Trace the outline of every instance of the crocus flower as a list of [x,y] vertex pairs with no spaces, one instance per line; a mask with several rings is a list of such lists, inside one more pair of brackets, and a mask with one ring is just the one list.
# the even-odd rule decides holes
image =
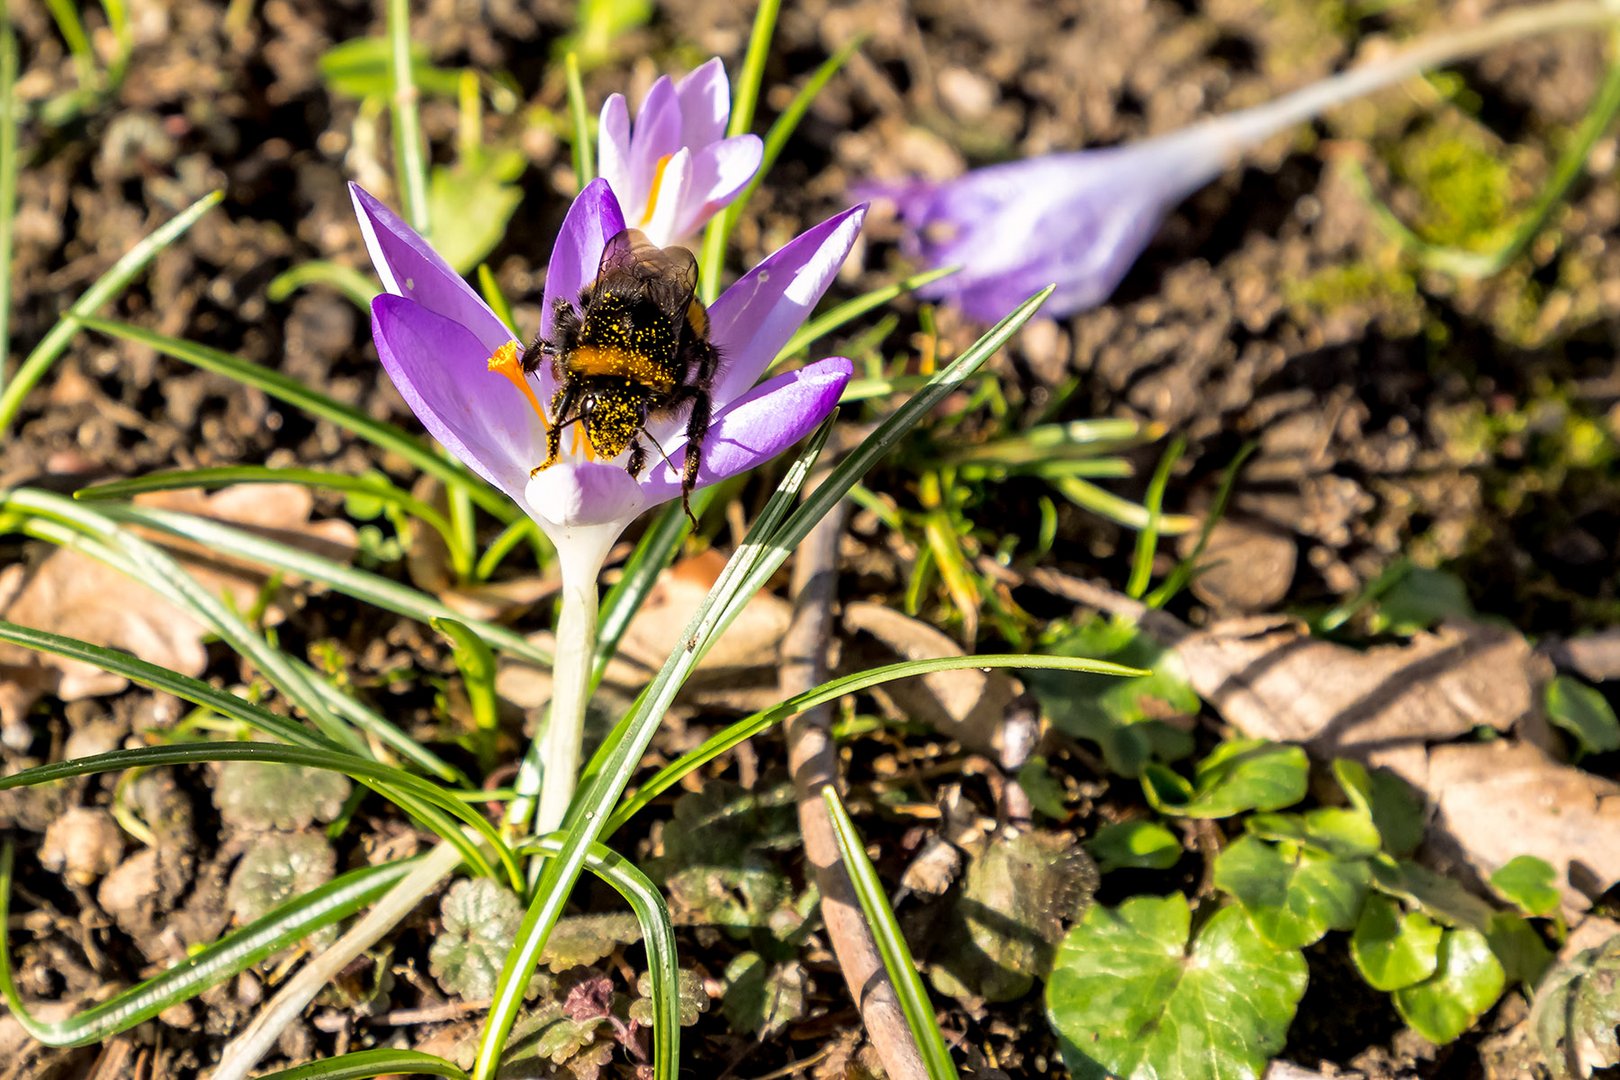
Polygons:
[[[463,462],[525,509],[555,543],[566,567],[576,563],[593,579],[607,550],[632,520],[649,508],[680,497],[685,441],[684,420],[650,421],[646,430],[669,457],[655,455],[640,477],[630,477],[621,461],[596,460],[586,439],[563,439],[563,460],[531,478],[531,470],[544,460],[554,379],[546,364],[530,377],[517,364],[522,345],[477,294],[404,222],[359,186],[350,185],[365,239],[386,291],[373,301],[373,335],[382,363],[402,396],[429,432]],[[804,232],[735,283],[710,308],[711,338],[723,360],[712,390],[713,420],[705,442],[698,488],[753,468],[800,439],[830,414],[853,370],[849,360],[833,357],[778,376],[757,387],[753,385],[829,286],[857,237],[865,208],[858,206]],[[587,186],[570,208],[553,251],[545,283],[541,335],[550,334],[553,305],[559,297],[574,301],[595,276],[605,244],[626,225],[613,191],[600,177]]]
[[932,268],[958,267],[956,272],[919,289],[921,297],[952,302],[977,321],[994,322],[1048,283],[1057,287],[1040,314],[1059,318],[1100,304],[1110,296],[1176,204],[1235,164],[1242,154],[1269,137],[1335,106],[1431,68],[1540,31],[1585,25],[1594,14],[1546,5],[1511,12],[1474,28],[1417,45],[1379,61],[1353,68],[1261,105],[1199,122],[1183,129],[1123,146],[1055,154],[978,169],[950,181],[869,182],[856,187],[861,196],[893,200],[907,231],[901,247]]
[[663,247],[691,238],[715,212],[729,203],[749,183],[762,162],[763,144],[752,134],[724,137],[730,113],[729,81],[722,62],[716,57],[675,83],[666,75],[656,82],[641,105],[633,127],[624,95],[615,93],[605,101],[599,118],[598,174],[609,183],[630,226],[641,230],[653,244]]

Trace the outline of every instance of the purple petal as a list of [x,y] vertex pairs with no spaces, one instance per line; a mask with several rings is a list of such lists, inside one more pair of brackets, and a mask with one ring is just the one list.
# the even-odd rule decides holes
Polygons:
[[789,242],[725,291],[711,308],[711,336],[722,357],[721,374],[715,385],[714,400],[721,407],[753,385],[789,338],[801,326],[831,284],[858,237],[866,209],[864,205],[847,210],[814,227]]
[[698,150],[693,159],[690,197],[684,203],[685,217],[678,225],[677,236],[692,235],[715,212],[729,203],[745,188],[761,165],[763,154],[763,142],[756,136],[749,134],[714,142]]
[[564,462],[537,474],[529,482],[522,501],[532,515],[565,530],[613,522],[625,523],[656,503],[622,465],[600,462]]
[[367,247],[387,293],[409,298],[427,309],[467,328],[483,344],[485,357],[513,337],[510,331],[473,290],[412,228],[357,184],[350,183],[350,190]]
[[622,194],[637,209],[650,190],[659,160],[668,155],[673,155],[683,144],[680,109],[673,82],[666,75],[656,81],[638,111],[631,137],[629,190]]
[[598,175],[607,181],[617,191],[621,188],[628,190],[631,170],[630,163],[631,125],[627,103],[623,95],[615,92],[604,103],[599,117],[598,140]]
[[[625,227],[623,216],[613,190],[604,178],[599,177],[586,186],[570,207],[564,219],[552,252],[544,285],[540,335],[548,340],[552,334],[553,310],[556,300],[561,298],[577,305],[580,291],[597,277],[602,253],[607,241]],[[554,386],[549,369],[543,365],[540,370],[540,400],[548,403]]]
[[[696,486],[700,488],[753,468],[782,452],[817,426],[832,411],[852,375],[854,366],[848,359],[829,358],[773,378],[731,404],[717,415],[704,442],[704,454]],[[670,448],[670,462],[658,461],[640,483],[650,505],[680,497],[682,476],[675,466],[684,461],[684,449]]]
[[730,94],[728,77],[722,61],[716,57],[695,69],[678,82],[676,89],[682,120],[682,138],[686,145],[701,148],[724,137],[730,113]]
[[464,326],[405,297],[382,294],[372,304],[373,335],[381,362],[404,400],[430,434],[479,475],[521,503],[530,468],[542,459],[545,438],[538,419],[522,395],[505,378],[488,370],[489,349]]

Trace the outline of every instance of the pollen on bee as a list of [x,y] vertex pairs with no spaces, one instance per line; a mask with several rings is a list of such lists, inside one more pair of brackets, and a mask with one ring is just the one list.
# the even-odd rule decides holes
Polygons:
[[520,345],[514,340],[501,345],[491,356],[488,361],[488,370],[506,377],[526,398],[541,421],[543,429],[549,429],[550,422],[523,370],[519,353]]

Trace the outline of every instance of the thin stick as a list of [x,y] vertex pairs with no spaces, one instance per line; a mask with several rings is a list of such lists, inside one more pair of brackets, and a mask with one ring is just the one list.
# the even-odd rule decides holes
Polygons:
[[[822,705],[799,715],[788,724],[789,763],[796,791],[799,821],[807,859],[815,873],[823,918],[841,968],[887,1076],[894,1080],[928,1080],[928,1075],[841,858],[820,789],[838,781],[836,749],[830,733],[830,708]],[[806,691],[826,680],[826,646],[832,632],[831,606],[835,589],[838,542],[842,533],[846,504],[840,504],[812,530],[795,556],[792,581],[796,609],[783,643],[780,688],[786,696]]]

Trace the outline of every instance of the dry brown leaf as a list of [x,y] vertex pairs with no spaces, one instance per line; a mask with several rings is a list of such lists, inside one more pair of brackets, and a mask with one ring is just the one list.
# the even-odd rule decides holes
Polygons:
[[1405,645],[1379,646],[1362,652],[1311,637],[1302,625],[1283,617],[1259,617],[1221,621],[1176,643],[1192,687],[1228,721],[1247,736],[1300,743],[1321,757],[1347,756],[1394,768],[1407,758],[1403,751],[1458,737],[1482,726],[1505,732],[1519,725],[1522,733],[1541,741],[1538,705],[1548,670],[1521,635],[1509,629],[1474,623],[1448,624]]
[[[128,652],[144,660],[192,676],[202,673],[206,660],[203,623],[130,577],[76,550],[52,549],[31,569],[15,565],[0,572],[0,611],[12,622]],[[346,560],[354,554],[354,528],[344,521],[308,521],[314,506],[313,494],[301,485],[241,485],[209,495],[194,491],[154,493],[136,500],[142,504],[189,512],[245,528],[277,540],[331,558]],[[39,696],[50,692],[65,701],[119,692],[126,681],[92,666],[9,645],[0,645],[0,726],[9,739],[20,741],[30,737],[23,716]],[[204,586],[228,594],[239,607],[252,606],[264,584],[264,574],[250,564],[224,559],[202,546],[147,532],[146,537],[162,542]],[[270,622],[280,621],[281,612],[273,606],[264,616]]]
[[[1021,691],[1021,685],[1003,669],[958,669],[890,682],[873,693],[887,699],[905,716],[928,725],[970,749],[1002,759],[1007,708]],[[926,623],[879,604],[860,602],[848,604],[843,619],[847,631],[868,633],[902,660],[918,660],[943,656],[963,656],[963,650],[955,640]]]
[[1558,761],[1529,743],[1501,740],[1489,743],[1456,744],[1431,748],[1422,780],[1406,777],[1426,792],[1436,809],[1432,842],[1441,853],[1465,861],[1482,880],[1517,855],[1532,855],[1547,861],[1557,870],[1566,908],[1582,911],[1620,879],[1620,785]]

